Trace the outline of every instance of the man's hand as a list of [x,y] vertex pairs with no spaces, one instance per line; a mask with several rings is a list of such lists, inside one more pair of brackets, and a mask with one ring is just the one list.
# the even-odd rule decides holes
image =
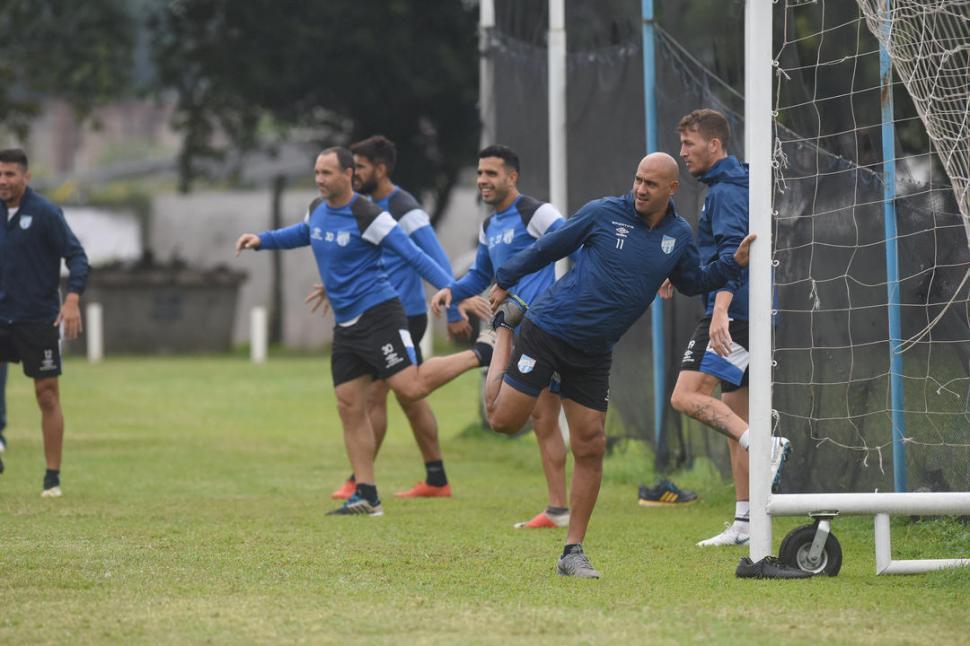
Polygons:
[[709,336],[711,349],[717,354],[721,356],[726,356],[731,353],[732,339],[729,332],[729,320],[727,310],[715,307],[713,311],[712,318],[709,328]]
[[316,312],[318,308],[321,308],[321,316],[326,316],[330,309],[330,303],[325,289],[323,284],[314,284],[312,289],[303,302],[311,306],[311,313]]
[[674,289],[670,280],[666,278],[658,290],[658,296],[664,300],[668,300],[672,298]]
[[69,293],[66,298],[54,323],[55,328],[64,323],[64,335],[67,340],[75,340],[83,330],[82,321],[79,306],[79,295],[76,293]]
[[508,291],[495,284],[491,289],[489,293],[489,301],[492,311],[495,312],[500,304],[508,297]]
[[482,321],[490,321],[492,314],[488,301],[479,296],[474,296],[466,299],[459,303],[458,309],[465,321],[470,314]]
[[453,339],[466,339],[470,337],[472,329],[469,322],[467,318],[454,322],[449,322],[447,325],[448,336]]
[[452,294],[450,288],[445,287],[435,293],[430,302],[431,309],[435,316],[440,316],[442,310],[450,307],[452,299]]
[[743,268],[748,266],[749,262],[749,252],[751,244],[757,238],[757,234],[748,234],[742,241],[734,254],[734,258],[738,265]]
[[260,240],[258,235],[246,233],[240,236],[235,245],[235,254],[237,258],[242,251],[247,249],[256,250],[260,247]]

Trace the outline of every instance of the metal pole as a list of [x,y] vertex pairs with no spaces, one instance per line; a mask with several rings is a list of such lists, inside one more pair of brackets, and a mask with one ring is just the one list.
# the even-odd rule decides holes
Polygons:
[[481,125],[481,137],[480,142],[482,147],[496,143],[496,114],[494,82],[494,60],[492,52],[495,20],[494,0],[481,0],[479,4],[480,8],[479,31],[479,49],[480,85],[479,106]]
[[767,507],[770,496],[769,472],[771,423],[772,253],[772,176],[771,172],[772,120],[772,39],[765,36],[772,34],[772,0],[748,0],[746,6],[745,31],[745,148],[750,166],[749,213],[750,231],[758,236],[752,247],[749,271],[749,324],[750,328],[749,405],[750,445],[749,449],[750,517],[751,526],[750,558],[757,561],[771,553],[772,529]]
[[[550,203],[568,218],[568,184],[566,103],[567,99],[566,61],[567,50],[565,20],[565,0],[549,0],[548,65],[548,103],[549,167]],[[560,259],[555,266],[556,279],[560,278],[568,269],[568,259]],[[560,427],[564,440],[568,443],[568,427],[564,413],[560,411]]]
[[[648,153],[658,150],[656,86],[654,0],[642,0],[642,49],[643,61],[646,149]],[[664,416],[666,408],[665,379],[665,348],[664,307],[662,298],[656,297],[651,306],[651,324],[653,367],[653,385],[655,454],[659,457]]]
[[[885,39],[880,39],[881,108],[882,122],[882,145],[884,180],[884,221],[887,282],[887,297],[890,350],[890,374],[893,468],[895,492],[907,491],[907,477],[905,437],[903,363],[899,350],[902,336],[901,327],[900,298],[895,200],[896,195],[895,138],[891,59],[883,43]],[[890,13],[892,0],[884,0],[881,29],[887,32],[890,28]]]

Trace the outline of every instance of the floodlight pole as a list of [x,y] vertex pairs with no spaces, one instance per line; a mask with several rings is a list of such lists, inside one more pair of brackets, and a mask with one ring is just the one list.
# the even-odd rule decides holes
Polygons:
[[[888,51],[884,44],[886,39],[880,38],[881,119],[882,148],[884,180],[883,191],[885,248],[887,277],[887,297],[890,350],[890,379],[893,469],[895,492],[907,492],[907,475],[905,437],[903,363],[900,348],[902,339],[897,238],[897,223],[895,206],[896,186],[894,111],[892,85],[892,66]],[[889,31],[892,0],[883,0],[880,30]]]
[[[642,44],[644,87],[645,131],[646,137],[645,146],[648,153],[657,151],[659,147],[657,128],[657,107],[655,87],[656,83],[654,0],[642,0]],[[657,295],[651,305],[651,322],[653,377],[654,426],[654,447],[656,459],[659,460],[664,414],[666,407],[665,378],[665,349],[664,308],[663,300]]]
[[752,244],[749,271],[749,322],[750,330],[749,405],[750,559],[757,561],[770,554],[772,547],[772,529],[767,507],[770,499],[769,469],[772,404],[771,400],[772,286],[772,183],[771,163],[772,143],[772,0],[747,0],[745,19],[745,149],[750,168],[749,187],[749,231],[757,235],[757,241]]

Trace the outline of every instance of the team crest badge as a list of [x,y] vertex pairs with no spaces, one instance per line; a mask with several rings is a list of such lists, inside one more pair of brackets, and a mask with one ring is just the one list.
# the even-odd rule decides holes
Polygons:
[[27,230],[30,226],[32,222],[32,215],[20,214],[20,229]]
[[511,244],[514,238],[514,229],[509,229],[504,232],[503,237],[503,242],[507,244]]
[[343,247],[347,245],[350,239],[350,231],[341,231],[337,233],[336,241],[339,246]]
[[517,364],[517,367],[520,373],[527,374],[532,371],[535,365],[536,361],[535,359],[523,354],[520,358]]
[[661,242],[661,248],[664,254],[670,254],[673,250],[675,246],[676,240],[675,238],[665,235],[664,235]]

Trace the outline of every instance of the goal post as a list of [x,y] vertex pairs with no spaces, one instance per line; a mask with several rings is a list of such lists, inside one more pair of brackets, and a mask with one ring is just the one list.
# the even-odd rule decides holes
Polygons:
[[[759,560],[772,552],[772,516],[820,513],[830,520],[836,514],[874,515],[877,574],[908,574],[970,564],[970,559],[892,560],[889,514],[970,515],[970,481],[958,471],[948,480],[923,457],[921,477],[936,473],[926,492],[907,493],[907,446],[934,453],[938,462],[960,462],[958,455],[970,454],[970,250],[970,179],[970,0],[754,0],[747,0],[745,22],[745,148],[750,167],[749,230],[759,237],[752,247],[750,270],[750,441],[751,559]],[[797,451],[818,451],[828,447],[858,454],[857,470],[879,469],[875,476],[850,479],[850,493],[825,493],[824,474],[811,480],[819,493],[772,494],[770,490],[770,437],[789,434]],[[891,450],[894,493],[879,493],[851,483],[886,480],[882,449]],[[898,124],[912,149],[914,137],[928,143],[916,154],[896,150]],[[914,115],[894,115],[893,89],[916,108]]]

